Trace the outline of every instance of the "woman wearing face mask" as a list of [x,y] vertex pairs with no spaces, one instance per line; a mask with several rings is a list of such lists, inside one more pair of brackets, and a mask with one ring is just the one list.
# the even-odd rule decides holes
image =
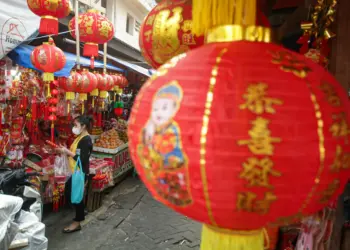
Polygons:
[[[60,153],[67,154],[69,162],[69,167],[73,173],[77,160],[79,156],[81,161],[83,171],[85,175],[86,183],[89,177],[89,160],[93,147],[92,141],[89,135],[88,131],[92,123],[92,118],[85,116],[79,116],[74,119],[74,126],[72,130],[73,134],[77,136],[69,149],[62,147],[58,149]],[[80,222],[84,221],[85,217],[85,213],[84,200],[79,204],[75,204],[76,216],[74,222],[63,230],[64,233],[70,233],[75,232],[81,230]],[[67,182],[65,187],[66,197],[70,197],[72,184],[71,183],[71,178],[69,178]]]

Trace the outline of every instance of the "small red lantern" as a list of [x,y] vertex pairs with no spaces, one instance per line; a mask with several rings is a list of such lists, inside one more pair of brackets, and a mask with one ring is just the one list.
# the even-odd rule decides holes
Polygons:
[[[91,57],[91,68],[93,68],[94,63],[94,57],[98,56],[98,44],[102,44],[106,43],[112,39],[114,35],[114,28],[112,23],[104,16],[100,15],[97,10],[89,10],[88,12],[81,15],[79,15],[79,32],[80,40],[85,43],[83,52],[84,56],[87,56]],[[73,18],[69,23],[69,28],[72,36],[76,39],[75,28],[75,19]]]
[[50,82],[54,80],[54,74],[52,73],[59,71],[64,67],[66,63],[66,59],[65,55],[62,50],[56,47],[52,39],[50,38],[48,43],[43,43],[43,45],[37,47],[32,51],[31,56],[31,61],[35,68],[39,70],[44,72],[43,77],[44,82]]
[[84,70],[81,75],[82,76],[82,80],[76,87],[76,92],[80,93],[79,94],[79,99],[83,101],[86,101],[87,99],[87,94],[91,92],[95,89],[97,88],[98,80],[97,82],[97,77],[92,73],[86,70]]
[[67,17],[70,13],[72,9],[71,7],[70,0],[27,0],[28,6],[32,12],[41,17],[41,20],[39,30],[39,34],[45,34],[49,35],[54,34],[58,35],[59,26],[58,19]]
[[49,120],[53,122],[57,120],[57,116],[53,114],[49,116]]
[[108,96],[108,91],[109,91],[113,88],[114,82],[114,81],[111,75],[105,74],[102,75],[102,76],[104,80],[103,82],[99,83],[98,88],[100,91],[100,98],[107,98]]
[[252,249],[257,250],[264,249],[264,228],[273,225],[280,225],[320,211],[340,194],[348,180],[350,172],[349,116],[349,103],[346,92],[329,73],[303,56],[272,44],[239,41],[209,44],[173,59],[158,70],[140,91],[133,106],[128,132],[130,152],[137,171],[155,198],[173,209],[205,224],[202,240],[202,249]]
[[121,78],[120,85],[121,88],[126,88],[128,85],[128,81],[126,77],[122,75],[119,77]]

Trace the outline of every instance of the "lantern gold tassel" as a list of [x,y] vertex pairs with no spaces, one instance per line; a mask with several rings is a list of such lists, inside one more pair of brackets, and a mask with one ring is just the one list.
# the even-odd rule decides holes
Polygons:
[[269,240],[265,229],[250,231],[232,231],[224,229],[215,228],[205,225],[203,226],[202,235],[201,250],[236,250],[260,250],[269,249]]
[[209,29],[219,26],[224,25],[234,24],[247,26],[256,24],[256,0],[193,0],[192,17],[193,15],[193,33],[198,36],[205,34]]

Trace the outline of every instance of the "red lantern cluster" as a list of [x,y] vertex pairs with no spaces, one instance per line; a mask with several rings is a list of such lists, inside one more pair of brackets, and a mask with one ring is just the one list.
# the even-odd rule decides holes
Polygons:
[[48,43],[43,43],[43,45],[37,47],[32,51],[31,56],[31,61],[34,67],[40,71],[44,72],[43,77],[44,82],[52,82],[54,79],[54,74],[52,73],[59,71],[64,67],[66,63],[66,59],[65,55],[62,50],[55,46],[52,38],[50,38]]
[[58,97],[59,92],[56,88],[56,85],[58,84],[52,84],[51,89],[51,96],[48,100],[48,105],[49,103],[48,110],[50,113],[49,117],[48,118],[51,122],[51,141],[53,142],[55,141],[54,124],[54,123],[57,119],[57,114],[56,116],[57,111]]
[[[262,229],[272,223],[279,225],[319,211],[326,206],[340,194],[348,180],[350,172],[349,158],[350,146],[348,142],[349,130],[349,102],[343,89],[329,73],[303,56],[272,44],[243,42],[209,44],[172,60],[163,66],[142,88],[134,104],[128,130],[130,152],[138,172],[149,189],[156,198],[175,210],[210,226],[205,228],[205,234],[212,232],[222,232],[219,228],[239,231],[254,230],[260,235]],[[211,246],[210,237],[202,237],[202,241]],[[156,107],[165,107],[162,111]],[[297,179],[298,189],[294,184]]]
[[27,0],[28,6],[32,12],[41,17],[41,20],[39,29],[39,33],[48,35],[53,34],[58,34],[59,26],[58,19],[67,17],[71,11],[71,7],[70,0]]
[[[83,14],[79,15],[79,36],[81,41],[85,43],[83,52],[84,56],[88,56],[92,58],[91,67],[93,68],[94,62],[94,57],[98,56],[98,44],[102,44],[106,43],[112,39],[114,35],[114,29],[113,25],[106,17],[101,15],[95,10],[89,10],[88,12]],[[72,36],[76,39],[75,28],[76,30],[75,23],[75,19],[72,19],[69,23],[69,28]]]
[[86,70],[85,70],[81,73],[82,79],[82,80],[76,87],[76,92],[79,93],[79,98],[82,102],[83,100],[82,109],[82,113],[86,112],[85,111],[85,107],[84,109],[85,103],[85,102],[87,99],[87,94],[95,90],[98,84],[97,77],[92,73]]

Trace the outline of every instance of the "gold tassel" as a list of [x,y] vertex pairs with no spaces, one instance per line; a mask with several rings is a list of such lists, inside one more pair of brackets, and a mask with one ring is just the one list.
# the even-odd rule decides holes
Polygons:
[[235,24],[239,25],[243,25],[247,26],[256,24],[256,0],[193,0],[192,14],[193,24],[193,33],[198,36],[205,34],[209,29],[219,26]]
[[250,231],[232,231],[223,229],[215,228],[205,225],[204,224],[202,233],[201,250],[260,250],[269,249],[269,240],[265,229]]

